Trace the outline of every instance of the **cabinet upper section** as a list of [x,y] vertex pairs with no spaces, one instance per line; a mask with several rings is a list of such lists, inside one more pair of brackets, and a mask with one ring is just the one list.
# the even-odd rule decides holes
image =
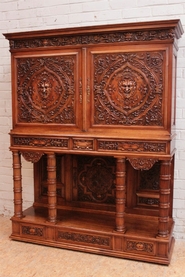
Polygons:
[[171,139],[172,127],[175,123],[175,78],[177,45],[176,41],[183,33],[182,27],[179,20],[135,23],[51,30],[5,34],[6,38],[10,41],[10,49],[12,57],[12,74],[13,134],[23,133],[27,135],[50,134],[56,136],[68,134],[79,136],[82,134],[90,137],[125,138],[150,138],[158,140]]

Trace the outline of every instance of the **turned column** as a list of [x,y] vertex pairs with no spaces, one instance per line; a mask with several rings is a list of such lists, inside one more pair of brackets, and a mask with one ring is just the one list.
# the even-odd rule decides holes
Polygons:
[[22,196],[22,183],[21,166],[21,156],[19,152],[18,151],[14,151],[12,152],[13,160],[13,177],[14,185],[13,183],[14,199],[14,217],[21,218],[23,217],[22,206],[22,201],[23,203]]
[[165,161],[161,161],[160,170],[160,185],[159,183],[160,190],[159,209],[159,222],[158,237],[164,237],[162,238],[168,237],[169,231],[168,232],[169,225],[168,227],[169,221],[170,201],[170,194],[171,174],[171,160],[163,160]]
[[56,190],[56,160],[55,153],[51,153],[47,154],[47,175],[48,193],[47,191],[48,199],[48,221],[54,223],[56,223],[57,217],[57,210],[56,203],[57,205]]
[[124,219],[125,214],[125,210],[126,194],[126,179],[125,181],[126,175],[125,158],[117,158],[116,161],[116,231],[120,232],[124,232],[126,231],[125,226],[125,217]]

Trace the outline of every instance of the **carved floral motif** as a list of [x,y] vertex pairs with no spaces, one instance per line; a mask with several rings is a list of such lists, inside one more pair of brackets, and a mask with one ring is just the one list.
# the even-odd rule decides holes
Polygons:
[[35,58],[37,57],[29,58],[17,58],[17,93],[18,115],[18,122],[27,123],[47,123],[70,124],[75,124],[74,105],[75,98],[74,91],[74,76],[76,60],[74,56],[65,55],[67,56],[56,56]]

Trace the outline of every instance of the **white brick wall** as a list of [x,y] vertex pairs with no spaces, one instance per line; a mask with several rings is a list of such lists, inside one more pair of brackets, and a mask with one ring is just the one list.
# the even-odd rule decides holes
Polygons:
[[[180,18],[185,30],[185,0],[134,0],[130,1],[126,0],[51,0],[0,0],[0,214],[12,215],[13,211],[12,174],[12,163],[11,154],[8,149],[9,145],[9,137],[8,133],[11,128],[11,95],[10,72],[10,58],[8,41],[5,40],[2,33],[32,30],[58,28],[89,25],[141,21],[145,21],[167,19]],[[185,34],[179,42],[177,81],[177,138],[176,145],[177,149],[175,167],[174,204],[173,211],[173,215],[176,222],[174,233],[176,238],[181,238],[185,239]],[[32,173],[31,164],[23,161],[23,177],[24,183],[23,190],[24,208],[28,206],[32,203],[33,199]]]

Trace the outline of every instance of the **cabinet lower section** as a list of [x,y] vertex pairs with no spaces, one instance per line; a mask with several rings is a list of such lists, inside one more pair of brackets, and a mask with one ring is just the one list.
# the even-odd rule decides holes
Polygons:
[[12,217],[12,239],[22,241],[68,249],[104,255],[116,257],[156,263],[167,265],[170,263],[171,256],[174,244],[174,239],[172,235],[174,223],[172,219],[169,220],[168,227],[169,236],[164,238],[155,236],[158,232],[158,217],[128,214],[125,215],[125,221],[126,233],[122,232],[116,231],[115,224],[115,216],[113,213],[107,214],[102,214],[68,210],[58,210],[56,223],[47,222],[47,208],[39,207],[35,208],[31,207],[23,212],[23,217],[21,218]]

